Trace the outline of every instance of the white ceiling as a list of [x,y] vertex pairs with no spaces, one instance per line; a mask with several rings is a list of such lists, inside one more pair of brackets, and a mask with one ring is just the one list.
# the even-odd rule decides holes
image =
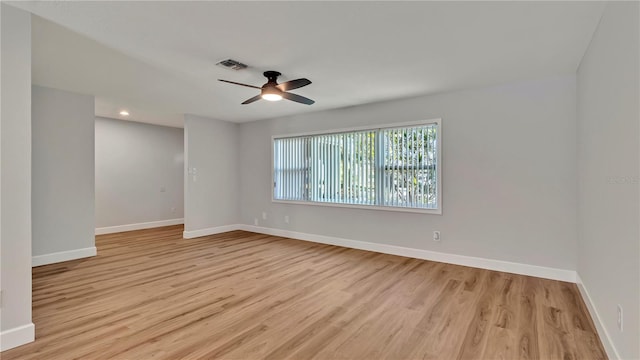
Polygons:
[[[11,3],[51,21],[33,18],[33,79],[36,84],[96,95],[97,115],[115,117],[121,108],[129,109],[134,120],[182,127],[182,113],[191,113],[229,121],[242,122],[392,99],[575,72],[604,8],[603,2],[244,2],[44,2]],[[239,105],[242,101],[257,94],[256,90],[218,82],[218,78],[258,85],[265,83],[262,73],[265,69],[283,72],[280,82],[306,76],[314,83],[292,92],[315,99],[317,104],[308,106],[286,101],[274,103],[260,101],[250,105]],[[214,66],[216,61],[232,58],[250,65],[249,69],[237,72]]]

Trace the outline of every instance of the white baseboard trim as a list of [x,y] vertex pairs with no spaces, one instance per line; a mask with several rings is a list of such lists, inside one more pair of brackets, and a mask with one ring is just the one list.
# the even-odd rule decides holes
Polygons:
[[10,349],[35,341],[35,326],[32,322],[28,324],[24,325],[0,332],[0,351],[4,351]]
[[122,225],[106,227],[96,228],[95,231],[95,235],[99,235],[115,233],[129,231],[146,229],[167,226],[175,225],[184,224],[184,218],[179,218],[177,219],[173,219],[157,221],[140,223]]
[[600,339],[602,342],[606,352],[609,359],[614,360],[622,359],[621,358],[610,337],[608,333],[590,296],[582,280],[578,274],[576,274],[577,284],[579,290],[585,302],[589,312],[593,320]]
[[234,224],[230,225],[227,225],[209,228],[189,231],[183,231],[183,238],[188,239],[217,234],[232,231],[239,230],[242,225],[238,224]]
[[191,231],[184,231],[183,238],[188,239],[231,231],[240,230],[313,242],[339,246],[376,252],[440,262],[485,269],[549,279],[576,283],[576,271],[561,269],[490,259],[438,252],[412,248],[354,240],[300,232],[242,224],[232,224],[223,226]]
[[95,256],[97,255],[97,251],[96,247],[87,247],[89,248],[84,248],[41,255],[33,256],[32,259],[32,267],[62,262],[72,260],[89,257]]
[[297,232],[286,230],[247,225],[241,224],[238,229],[253,232],[314,242],[339,246],[396,255],[440,262],[511,273],[569,282],[576,283],[576,272],[571,270],[559,269],[505,261],[460,255],[432,251],[412,248],[354,240]]

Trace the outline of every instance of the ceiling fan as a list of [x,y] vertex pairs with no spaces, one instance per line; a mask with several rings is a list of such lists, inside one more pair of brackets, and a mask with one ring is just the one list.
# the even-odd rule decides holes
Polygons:
[[217,80],[224,82],[243,86],[262,90],[260,94],[242,102],[243,105],[252,103],[258,100],[263,99],[270,101],[278,101],[284,98],[292,101],[308,105],[312,105],[315,101],[299,95],[287,92],[287,91],[303,87],[312,83],[307,78],[302,78],[285,82],[280,84],[277,83],[277,77],[281,75],[281,73],[276,71],[267,71],[262,74],[269,80],[261,87],[256,86],[220,79]]

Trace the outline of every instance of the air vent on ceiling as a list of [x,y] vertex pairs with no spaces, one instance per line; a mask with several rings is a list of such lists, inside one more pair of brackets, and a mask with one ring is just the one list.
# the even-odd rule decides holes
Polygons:
[[244,64],[232,59],[227,59],[219,62],[216,65],[229,69],[234,70],[241,70],[247,68],[247,65]]

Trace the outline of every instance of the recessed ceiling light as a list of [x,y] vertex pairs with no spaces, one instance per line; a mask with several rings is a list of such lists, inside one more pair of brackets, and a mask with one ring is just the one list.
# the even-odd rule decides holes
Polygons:
[[129,112],[125,110],[123,110],[118,113],[122,116],[129,116]]

